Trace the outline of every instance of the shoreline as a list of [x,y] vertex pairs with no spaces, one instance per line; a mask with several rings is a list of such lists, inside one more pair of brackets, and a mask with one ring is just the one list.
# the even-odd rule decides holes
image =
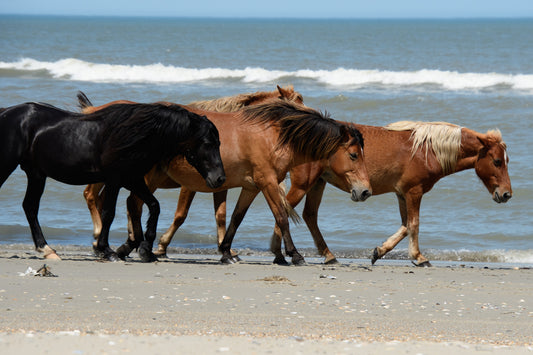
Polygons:
[[[107,351],[119,349],[108,344],[121,344],[121,348],[135,353],[148,344],[162,351],[172,351],[177,345],[187,353],[194,353],[199,341],[208,353],[224,352],[245,353],[252,348],[258,353],[288,349],[319,354],[327,349],[339,353],[370,353],[390,348],[390,353],[428,352],[433,354],[482,352],[505,348],[508,354],[533,353],[533,268],[512,268],[435,265],[431,268],[416,268],[408,262],[384,262],[371,267],[369,261],[344,261],[335,266],[323,265],[318,258],[307,258],[308,265],[300,267],[271,265],[271,258],[243,256],[241,264],[220,265],[218,255],[193,255],[175,254],[154,264],[142,264],[135,253],[130,261],[114,263],[103,262],[86,252],[62,253],[63,261],[45,261],[32,251],[0,249],[0,307],[3,311],[0,326],[0,349],[15,350],[24,354],[51,342],[58,348]],[[36,271],[45,263],[57,277],[20,276],[30,267]]]

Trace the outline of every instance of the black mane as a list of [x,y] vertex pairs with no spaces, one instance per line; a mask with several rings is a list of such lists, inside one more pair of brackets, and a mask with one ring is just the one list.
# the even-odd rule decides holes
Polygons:
[[343,144],[347,143],[346,138],[347,134],[351,134],[354,138],[349,144],[355,143],[354,139],[362,143],[362,136],[358,131],[330,118],[328,113],[322,113],[309,107],[297,104],[284,100],[278,100],[273,102],[246,107],[241,110],[241,115],[245,121],[249,121],[280,127],[280,132],[278,146],[288,146],[295,151],[316,160],[328,158]]

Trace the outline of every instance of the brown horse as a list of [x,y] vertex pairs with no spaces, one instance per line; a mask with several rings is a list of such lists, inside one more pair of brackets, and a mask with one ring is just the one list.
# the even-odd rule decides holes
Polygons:
[[[259,104],[279,99],[284,99],[295,102],[299,104],[303,104],[303,97],[299,92],[295,91],[292,85],[285,88],[277,86],[276,90],[268,92],[260,92],[240,94],[233,96],[224,97],[212,100],[191,102],[188,106],[208,111],[227,112],[234,112],[246,106]],[[96,241],[101,232],[102,226],[101,217],[100,213],[102,208],[103,194],[104,183],[88,184],[83,194],[90,212],[93,223],[93,234]],[[94,107],[88,98],[82,92],[78,92],[78,98],[80,106],[83,113],[88,114],[102,109],[112,104],[121,103],[133,103],[130,101],[115,101],[98,107]],[[170,182],[171,187],[175,187],[175,183]],[[163,185],[158,187],[164,188]]]
[[[423,195],[431,189],[437,181],[446,176],[467,169],[474,168],[476,173],[497,203],[505,203],[513,196],[508,170],[508,158],[505,145],[499,131],[489,131],[485,134],[443,122],[432,123],[401,121],[384,127],[380,127],[352,124],[362,133],[365,140],[365,158],[374,196],[392,191],[397,195],[402,223],[398,231],[387,239],[381,246],[374,249],[372,257],[372,264],[389,252],[404,238],[409,234],[409,257],[416,261],[416,266],[431,266],[428,260],[421,254],[418,243],[419,223],[419,210]],[[305,205],[302,216],[311,232],[319,253],[325,257],[325,262],[336,262],[335,256],[329,250],[318,227],[317,220],[318,208],[326,182],[330,181],[329,176],[323,175],[314,186],[304,189],[293,183],[286,199],[294,208],[307,192]],[[277,229],[273,235],[271,247],[276,254],[280,254],[281,240]]]
[[[343,189],[351,192],[353,200],[364,200],[371,195],[369,183],[362,152],[362,137],[356,129],[341,124],[312,109],[281,100],[269,103],[246,107],[236,113],[219,113],[200,110],[188,107],[192,112],[203,112],[215,125],[220,133],[222,157],[227,177],[225,184],[219,189],[207,189],[199,184],[198,175],[184,159],[178,158],[173,160],[166,171],[155,167],[144,179],[152,192],[158,187],[182,187],[182,191],[219,192],[235,187],[242,187],[242,191],[234,211],[225,239],[220,248],[223,254],[222,262],[234,262],[230,250],[232,239],[249,206],[259,192],[263,193],[281,231],[287,255],[291,256],[294,264],[300,264],[305,261],[295,248],[290,235],[288,219],[289,215],[284,194],[278,185],[293,166],[322,161],[322,165],[330,169]],[[132,223],[134,237],[116,251],[124,258],[142,241],[142,230],[140,224],[141,203],[133,196],[128,199],[128,209]]]

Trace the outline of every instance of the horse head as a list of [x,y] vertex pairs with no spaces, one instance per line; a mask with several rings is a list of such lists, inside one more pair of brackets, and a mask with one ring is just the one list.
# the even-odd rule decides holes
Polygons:
[[333,153],[329,159],[329,168],[325,173],[329,175],[326,180],[342,190],[351,192],[351,199],[356,202],[359,201],[364,201],[372,195],[372,191],[366,166],[364,157],[363,142],[363,138],[360,132],[353,126],[347,124],[343,126],[345,132],[344,142],[337,151]]
[[189,117],[191,117],[191,127],[192,139],[189,140],[184,155],[187,160],[200,174],[205,180],[208,187],[215,189],[219,187],[225,182],[226,178],[220,154],[220,143],[218,130],[212,122],[208,120],[206,116],[199,116],[189,111]]
[[499,131],[490,131],[485,135],[478,136],[478,139],[482,146],[479,151],[477,159],[475,163],[475,169],[476,173],[491,194],[494,201],[498,203],[506,203],[512,196],[512,190],[510,178],[508,174],[508,165],[509,159],[506,150],[506,146],[502,139]]

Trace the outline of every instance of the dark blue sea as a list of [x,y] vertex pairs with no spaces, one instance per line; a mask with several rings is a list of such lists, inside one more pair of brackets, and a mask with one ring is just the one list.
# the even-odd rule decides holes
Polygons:
[[[423,253],[432,260],[496,262],[533,265],[533,108],[533,20],[278,20],[151,18],[0,16],[0,108],[30,101],[41,101],[76,111],[76,92],[81,89],[96,105],[119,99],[147,102],[163,100],[184,103],[249,92],[274,90],[276,86],[292,85],[302,94],[307,105],[328,112],[336,119],[374,125],[385,125],[398,120],[447,121],[482,132],[499,127],[507,144],[514,195],[507,204],[495,204],[472,169],[444,178],[422,199],[420,245]],[[394,194],[376,196],[363,203],[353,203],[346,194],[328,185],[320,209],[319,224],[331,249],[342,258],[367,258],[372,250],[398,229],[401,220]],[[49,180],[41,202],[40,219],[50,246],[89,246],[92,241],[92,223],[82,195],[83,187],[65,185]],[[32,243],[30,231],[21,206],[26,186],[25,174],[18,169],[0,189],[0,245]],[[214,251],[216,237],[211,195],[198,193],[186,222],[170,245],[198,252]],[[274,220],[263,198],[259,196],[250,209],[235,239],[234,247],[255,254],[267,253]],[[171,221],[179,190],[160,190],[156,192],[162,208],[158,231],[163,233]],[[112,246],[120,245],[126,236],[125,193],[120,195],[111,237]],[[296,246],[314,256],[314,246],[306,226],[290,225]],[[390,256],[401,259],[406,257],[407,243],[405,239]],[[229,194],[231,212],[239,192],[235,190]]]

